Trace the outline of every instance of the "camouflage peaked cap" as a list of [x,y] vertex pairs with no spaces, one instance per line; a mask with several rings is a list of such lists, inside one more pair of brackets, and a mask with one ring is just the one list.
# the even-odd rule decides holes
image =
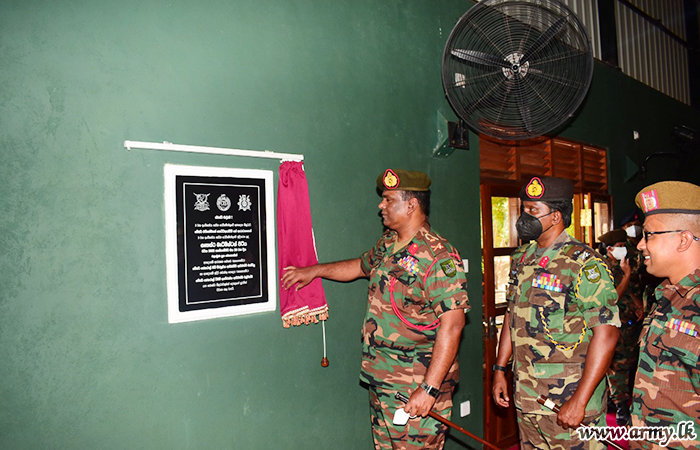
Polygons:
[[685,182],[675,181],[664,181],[649,186],[641,190],[637,195],[635,199],[636,203],[647,216],[655,214],[700,214],[700,186]]
[[520,191],[519,196],[521,200],[528,201],[560,201],[573,199],[573,183],[568,179],[552,177],[533,177]]
[[431,181],[428,175],[422,172],[414,171],[407,171],[400,169],[387,169],[384,173],[379,175],[377,179],[377,187],[381,190],[396,190],[419,191],[428,191],[431,184]]
[[615,229],[617,230],[612,230],[602,235],[598,239],[598,241],[603,243],[608,246],[612,246],[617,243],[626,242],[627,238],[627,235],[625,231],[620,229]]

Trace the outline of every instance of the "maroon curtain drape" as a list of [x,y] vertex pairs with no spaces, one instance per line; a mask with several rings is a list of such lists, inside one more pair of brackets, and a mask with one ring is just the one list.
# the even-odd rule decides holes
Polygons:
[[[318,263],[313,235],[307,179],[301,162],[286,161],[280,165],[277,204],[278,273],[281,276],[285,267],[291,266],[304,267]],[[317,278],[298,292],[294,287],[286,291],[279,282],[280,310],[284,328],[317,322],[328,318],[328,306],[326,301],[321,279]]]

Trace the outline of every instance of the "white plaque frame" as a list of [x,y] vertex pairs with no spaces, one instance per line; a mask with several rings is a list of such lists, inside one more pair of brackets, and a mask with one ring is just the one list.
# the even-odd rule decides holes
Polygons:
[[[167,295],[168,311],[168,323],[179,323],[248,314],[275,311],[277,306],[276,244],[274,234],[276,224],[275,219],[273,176],[273,172],[269,170],[226,168],[164,164],[165,232],[166,244]],[[265,215],[266,233],[260,237],[266,239],[266,254],[261,256],[267,258],[267,300],[257,303],[210,308],[193,311],[181,311],[179,307],[180,291],[179,278],[177,228],[176,179],[177,175],[190,176],[257,179],[263,180],[265,188]]]

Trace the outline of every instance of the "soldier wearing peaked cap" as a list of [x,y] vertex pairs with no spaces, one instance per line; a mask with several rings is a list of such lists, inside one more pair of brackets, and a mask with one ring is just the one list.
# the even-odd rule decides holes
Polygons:
[[[573,184],[567,179],[534,177],[520,190],[521,214],[516,226],[520,240],[533,242],[521,246],[511,256],[510,280],[507,289],[508,308],[504,320],[494,372],[492,396],[495,402],[504,408],[510,405],[505,374],[511,356],[514,376],[514,401],[517,413],[521,449],[604,449],[604,445],[595,440],[581,441],[575,430],[581,424],[605,426],[606,391],[605,377],[619,334],[619,318],[616,304],[617,296],[609,270],[597,252],[568,235],[565,230],[571,223]],[[559,414],[546,409],[536,401],[542,394],[561,406]]]
[[[286,267],[282,278],[283,286],[301,288],[317,277],[340,281],[348,281],[363,277],[369,278],[368,301],[362,332],[362,362],[360,380],[369,387],[372,431],[375,449],[443,449],[447,427],[427,415],[433,409],[445,418],[450,418],[453,390],[459,378],[459,370],[456,358],[461,332],[469,306],[466,288],[466,278],[460,256],[452,245],[431,227],[428,221],[431,180],[425,173],[388,168],[377,177],[377,185],[382,197],[379,207],[386,231],[373,247],[358,258],[302,268]],[[392,419],[396,409],[403,407],[413,418],[404,426],[395,426]],[[397,391],[411,396],[405,406],[393,397]]]
[[632,426],[665,427],[676,431],[675,436],[668,444],[649,436],[630,438],[630,449],[684,448],[695,449],[700,447],[700,237],[700,187],[686,182],[667,181],[651,185],[641,190],[636,197],[636,202],[645,214],[642,238],[638,246],[649,274],[665,279],[654,291],[656,302],[644,322],[640,340],[640,353],[634,385],[632,409]]

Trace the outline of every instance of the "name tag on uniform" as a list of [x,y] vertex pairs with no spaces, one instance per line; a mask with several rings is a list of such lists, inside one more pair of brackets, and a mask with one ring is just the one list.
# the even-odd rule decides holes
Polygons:
[[672,319],[666,323],[666,327],[672,330],[678,331],[685,334],[695,337],[699,334],[695,324],[677,319]]
[[563,286],[561,282],[555,274],[545,273],[537,276],[533,282],[533,287],[535,287],[555,292],[563,292]]

